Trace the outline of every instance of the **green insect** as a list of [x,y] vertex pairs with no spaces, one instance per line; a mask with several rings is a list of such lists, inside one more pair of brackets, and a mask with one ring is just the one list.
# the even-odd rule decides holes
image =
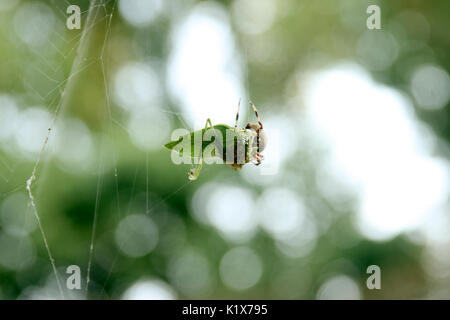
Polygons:
[[204,162],[209,162],[208,160],[215,159],[216,163],[225,163],[235,170],[239,170],[247,163],[252,163],[256,165],[260,165],[263,158],[261,154],[267,143],[267,138],[257,110],[253,103],[249,101],[255,113],[258,124],[248,123],[245,128],[238,129],[238,125],[240,102],[238,105],[238,109],[234,128],[224,124],[213,125],[208,117],[204,129],[191,132],[183,136],[178,139],[165,144],[165,147],[189,159],[194,161],[195,165],[189,172],[188,176],[190,180],[197,180]]

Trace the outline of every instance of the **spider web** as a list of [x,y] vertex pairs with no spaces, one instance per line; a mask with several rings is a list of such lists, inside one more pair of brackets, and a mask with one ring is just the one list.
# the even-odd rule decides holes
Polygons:
[[[68,107],[77,81],[77,76],[96,66],[100,68],[103,83],[105,111],[103,114],[106,126],[99,150],[97,183],[88,256],[84,295],[88,297],[94,262],[97,226],[106,171],[105,166],[106,157],[111,156],[115,188],[115,200],[119,217],[122,215],[120,207],[119,176],[115,143],[116,139],[115,126],[129,134],[128,129],[124,126],[113,116],[112,105],[108,84],[108,74],[106,56],[105,52],[111,32],[111,24],[116,11],[117,0],[94,0],[89,3],[89,8],[82,12],[82,30],[75,36],[62,35],[56,29],[48,40],[49,46],[55,50],[59,62],[56,67],[53,62],[36,50],[30,49],[33,55],[39,63],[32,67],[42,80],[54,85],[44,94],[25,78],[23,82],[28,94],[35,100],[40,101],[52,115],[52,119],[26,183],[16,186],[6,186],[11,191],[0,193],[0,200],[17,191],[25,191],[29,199],[30,205],[37,222],[52,271],[61,298],[66,298],[63,282],[57,267],[52,249],[52,244],[48,240],[45,224],[41,219],[42,213],[38,205],[39,195],[43,186],[37,183],[47,172],[46,158],[56,124],[63,115]],[[145,213],[149,214],[157,207],[187,186],[192,181],[187,181],[172,193],[155,203],[150,204],[149,197],[149,153],[145,152],[146,196]],[[93,30],[98,27],[105,28],[100,53],[93,57],[89,52],[90,40]],[[16,169],[16,164],[10,164],[0,155],[0,180],[4,180],[7,185]],[[52,0],[52,8],[60,12],[62,19],[58,22],[63,22],[68,16],[64,9],[72,4],[65,0],[66,3]],[[190,129],[183,118],[183,113],[165,109],[158,107],[158,111],[174,116],[185,128]],[[113,270],[119,254],[117,252],[102,287],[102,295]],[[68,61],[72,61],[69,74],[60,81],[59,76]],[[105,148],[107,136],[112,143],[112,149]],[[55,37],[60,40],[61,46],[52,42]],[[69,46],[68,51],[64,52],[60,47]]]
[[[107,92],[106,79],[104,60],[104,49],[110,28],[113,12],[108,13],[107,6],[110,1],[105,0],[100,2],[93,0],[90,4],[89,9],[81,14],[87,14],[85,21],[85,26],[81,34],[74,37],[68,41],[58,34],[59,37],[66,43],[76,42],[70,50],[65,54],[60,51],[56,46],[52,45],[60,54],[64,60],[71,56],[72,51],[77,50],[73,61],[71,70],[68,77],[59,83],[43,97],[31,86],[26,85],[44,101],[57,90],[59,91],[59,96],[54,97],[49,105],[49,109],[53,109],[53,118],[43,142],[41,150],[35,163],[31,174],[26,183],[26,188],[34,214],[36,218],[53,271],[61,298],[65,298],[64,291],[51,249],[41,220],[39,211],[36,205],[35,193],[32,189],[37,177],[37,172],[41,163],[41,160],[46,150],[52,130],[60,113],[65,109],[70,98],[71,91],[75,82],[74,77],[95,63],[100,63],[104,80],[108,111],[111,118],[109,96]],[[90,31],[98,24],[104,21],[107,23],[107,31],[105,36],[101,54],[97,59],[89,59],[85,58],[89,41]],[[101,195],[101,191],[103,176],[103,164],[100,160],[100,168],[92,230],[91,243],[89,249],[89,259],[87,271],[86,288],[86,296],[90,279],[90,273],[94,248],[94,244],[99,202]],[[59,82],[41,70],[36,70],[46,78],[54,82]],[[118,177],[115,156],[114,154],[115,176],[117,185]],[[62,63],[59,68],[53,69],[54,73],[58,72],[63,65]],[[101,10],[104,14],[102,18],[97,18]],[[45,58],[41,57],[44,62],[51,67]],[[62,9],[53,2],[54,6],[60,10]],[[67,0],[66,5],[71,5]],[[39,53],[33,52],[39,57]],[[62,11],[65,17],[66,14]]]

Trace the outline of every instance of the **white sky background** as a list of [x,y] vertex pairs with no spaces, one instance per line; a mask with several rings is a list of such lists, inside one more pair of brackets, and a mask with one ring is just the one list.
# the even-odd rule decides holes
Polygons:
[[[242,99],[242,105],[246,106],[246,99],[243,83],[243,74],[230,25],[228,14],[220,5],[212,3],[203,3],[195,7],[192,11],[175,29],[172,36],[173,46],[168,68],[168,84],[171,95],[178,102],[185,113],[189,125],[197,129],[203,127],[207,118],[211,118],[213,124],[223,123],[233,125],[239,99]],[[241,117],[244,118],[246,108],[241,108],[242,112]]]
[[[398,91],[376,83],[364,69],[354,64],[343,64],[325,71],[318,72],[312,75],[305,90],[306,94],[305,99],[310,119],[329,150],[329,156],[321,167],[360,195],[357,210],[357,224],[361,232],[369,238],[382,240],[419,227],[428,220],[445,213],[445,207],[449,194],[449,163],[444,159],[433,156],[432,152],[437,142],[435,136],[415,117],[411,102]],[[328,183],[326,180],[318,183]]]

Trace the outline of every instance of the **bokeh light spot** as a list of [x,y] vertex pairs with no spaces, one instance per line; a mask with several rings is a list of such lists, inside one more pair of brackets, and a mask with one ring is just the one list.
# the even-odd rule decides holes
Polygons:
[[209,223],[217,229],[226,238],[230,240],[243,241],[250,239],[253,235],[257,225],[254,209],[254,197],[251,191],[241,187],[229,185],[224,185],[210,190],[206,203],[206,212]]
[[327,280],[323,283],[318,291],[317,295],[317,299],[322,300],[361,300],[361,293],[358,285],[355,280],[347,276],[343,275],[339,275],[331,278]]
[[115,75],[114,80],[114,96],[117,103],[126,110],[132,111],[151,107],[158,106],[160,102],[160,96],[161,90],[158,77],[155,71],[147,64],[136,62],[129,62],[119,68]]
[[24,193],[14,193],[3,200],[1,204],[0,213],[0,219],[2,228],[4,232],[15,236],[24,236],[30,233],[37,227],[37,223],[35,218],[29,205],[28,206],[29,200]]
[[126,217],[120,222],[116,230],[115,235],[116,244],[122,253],[131,257],[140,257],[148,254],[156,247],[158,240],[158,228],[151,218],[142,214],[134,214]]
[[36,257],[35,248],[30,238],[26,236],[19,237],[10,235],[0,232],[0,265],[8,269],[18,271],[25,269],[31,266],[35,261]]
[[[220,123],[232,123],[239,99],[246,99],[241,82],[242,73],[235,50],[234,40],[227,11],[220,4],[213,2],[202,2],[195,7],[186,19],[178,25],[172,35],[173,48],[168,64],[168,88],[172,96],[181,106],[186,115],[182,115],[192,127],[204,127],[206,118],[211,118],[213,124]],[[245,118],[245,108],[241,108],[241,116]]]
[[172,258],[167,269],[168,275],[174,285],[186,296],[191,297],[206,296],[211,291],[211,273],[208,260],[204,255],[193,249],[188,249]]
[[54,27],[55,18],[52,9],[44,3],[38,2],[24,2],[16,12],[14,18],[14,25],[16,33],[23,42],[31,46],[41,46],[46,43]]
[[164,7],[164,0],[135,0],[131,1],[127,0],[120,0],[118,6],[119,12],[122,17],[130,24],[136,27],[145,27],[152,23],[163,11]]
[[176,292],[166,283],[160,280],[153,279],[151,280],[140,280],[131,285],[124,293],[122,297],[123,300],[172,300],[176,299]]
[[234,0],[232,7],[232,11],[239,30],[244,33],[251,34],[259,34],[269,29],[275,20],[277,10],[276,1],[272,0]]
[[258,209],[261,226],[275,238],[281,238],[292,233],[301,228],[305,213],[305,209],[297,194],[290,190],[285,188],[270,188],[264,192],[258,202]]
[[245,290],[252,287],[257,284],[261,277],[263,270],[263,266],[260,258],[253,250],[247,247],[236,247],[227,252],[223,257],[220,263],[220,275],[223,282],[226,286],[234,290]]
[[147,108],[149,109],[135,112],[131,115],[127,125],[132,142],[138,147],[143,150],[160,150],[162,145],[168,140],[171,132],[171,123],[167,115],[160,111]]
[[440,109],[446,106],[450,98],[450,78],[447,72],[440,67],[433,65],[422,65],[415,70],[411,79],[411,90],[414,97],[420,107],[430,110]]

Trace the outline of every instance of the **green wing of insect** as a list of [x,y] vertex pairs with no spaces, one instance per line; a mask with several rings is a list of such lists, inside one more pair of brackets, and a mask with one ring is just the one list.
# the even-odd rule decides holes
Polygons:
[[[176,152],[184,158],[182,162],[194,160],[195,167],[189,171],[189,180],[196,180],[202,167],[204,160],[209,163],[208,159],[213,159],[213,163],[225,163],[235,170],[241,169],[245,164],[255,160],[258,166],[261,162],[262,156],[259,152],[260,148],[264,150],[265,140],[260,138],[260,133],[263,133],[263,126],[261,122],[256,108],[253,103],[249,101],[254,111],[259,125],[248,123],[246,127],[241,129],[237,128],[239,116],[239,103],[234,128],[224,124],[212,125],[211,120],[207,119],[204,129],[191,132],[175,140],[165,144],[165,147],[173,152]],[[223,161],[216,162],[219,159]],[[263,138],[266,135],[262,134]]]
[[[181,137],[177,140],[168,143],[164,146],[170,150],[178,152],[181,156],[185,156],[185,152],[189,152],[188,157],[194,160],[196,164],[194,168],[189,171],[189,180],[196,180],[200,173],[204,160],[213,157],[219,157],[226,163],[231,165],[235,169],[241,168],[243,164],[247,162],[250,157],[248,153],[249,144],[251,146],[255,134],[249,130],[243,129],[238,129],[222,124],[212,126],[209,118],[204,129],[195,131]],[[227,159],[227,155],[234,155],[231,159]],[[201,152],[198,144],[201,142]],[[209,129],[214,131],[207,132]],[[207,148],[212,145],[212,148]],[[210,133],[209,138],[208,133]]]
[[[194,158],[200,157],[199,148],[195,148],[195,137],[203,137],[206,131],[213,129],[218,130],[222,137],[226,137],[226,131],[235,129],[225,124],[219,124],[211,127],[198,130],[191,132],[187,135],[181,136],[178,140],[172,141],[164,145],[167,149],[176,151],[183,155],[185,150],[188,149],[187,146],[183,146],[182,143],[184,141],[190,141],[190,153],[189,157]],[[213,136],[210,141],[202,140],[202,158],[204,155],[204,151],[210,144],[215,143],[215,137]],[[228,143],[225,139],[225,143],[223,147],[225,149]],[[210,155],[215,155],[214,150]],[[205,156],[210,156],[209,154]]]
[[[205,152],[206,148],[212,144],[214,144],[212,149],[206,156],[209,157],[213,157],[216,155],[217,147],[215,136],[211,136],[211,139],[204,139],[205,132],[208,130],[215,130],[210,133],[218,134],[222,137],[226,136],[226,131],[232,127],[221,124],[212,126],[210,119],[208,119],[204,129],[195,131],[181,137],[176,141],[170,142],[164,146],[170,150],[177,151],[181,156],[186,156],[185,151],[190,149],[188,157],[192,158],[196,164],[189,172],[188,176],[190,180],[196,180],[200,173],[205,157]],[[196,146],[201,140],[201,150]],[[188,145],[185,145],[187,141]]]

